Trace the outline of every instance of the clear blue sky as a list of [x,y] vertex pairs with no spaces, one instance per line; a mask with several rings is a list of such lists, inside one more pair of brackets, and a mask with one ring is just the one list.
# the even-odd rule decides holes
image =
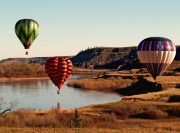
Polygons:
[[[147,37],[156,36],[166,37],[172,40],[176,45],[180,45],[180,0],[0,0],[0,51],[0,59],[20,57],[37,57],[52,56],[75,55],[81,50],[82,50],[96,46],[114,47],[137,46],[140,41]],[[40,26],[40,33],[30,48],[28,56],[25,56],[25,49],[17,37],[14,30],[15,23],[20,19],[23,19],[28,18],[36,20]]]

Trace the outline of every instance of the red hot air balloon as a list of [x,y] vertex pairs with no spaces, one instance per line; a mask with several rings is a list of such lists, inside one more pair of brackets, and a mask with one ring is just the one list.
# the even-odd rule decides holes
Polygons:
[[47,74],[51,80],[54,84],[54,85],[58,87],[58,89],[57,93],[60,94],[60,90],[65,81],[66,81],[71,74],[72,70],[72,63],[68,58],[62,57],[51,57],[48,59],[47,60],[45,64],[45,69]]

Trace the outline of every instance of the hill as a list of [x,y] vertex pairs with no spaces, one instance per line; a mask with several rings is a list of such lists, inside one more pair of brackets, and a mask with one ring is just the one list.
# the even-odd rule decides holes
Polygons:
[[[137,47],[96,47],[94,48],[89,48],[85,50],[80,51],[77,55],[73,56],[65,56],[69,58],[70,58],[74,66],[75,67],[79,68],[98,69],[110,69],[121,70],[138,69],[143,67],[143,66],[140,62],[137,56]],[[33,58],[11,58],[5,59],[0,61],[0,64],[5,64],[15,62],[26,62],[30,64],[39,64],[43,65],[48,58],[49,57],[35,57]],[[175,59],[168,69],[171,70],[179,70],[180,62],[180,46],[176,46],[176,54]]]
[[[114,47],[98,47],[96,48],[88,49],[84,51],[82,51],[75,56],[71,58],[72,61],[74,66],[76,67],[85,68],[104,69],[110,69],[123,70],[138,69],[144,67],[140,62],[137,56],[137,47],[118,47],[120,48]],[[180,46],[176,46],[176,54],[175,59],[168,69],[171,70],[178,70],[180,65]]]

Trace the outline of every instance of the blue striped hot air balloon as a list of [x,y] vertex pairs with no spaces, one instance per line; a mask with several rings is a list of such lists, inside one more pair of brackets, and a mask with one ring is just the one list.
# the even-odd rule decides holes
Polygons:
[[160,37],[151,37],[143,40],[139,43],[137,51],[138,57],[140,61],[147,69],[150,72],[154,79],[156,79],[157,76],[161,76],[164,71],[165,71],[172,62],[173,61],[176,54],[176,48],[174,43],[170,40],[166,38]]

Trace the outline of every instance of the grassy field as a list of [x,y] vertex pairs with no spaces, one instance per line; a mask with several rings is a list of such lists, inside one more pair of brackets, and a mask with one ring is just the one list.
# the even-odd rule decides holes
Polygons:
[[80,125],[78,128],[74,128],[74,124],[73,120],[75,115],[75,110],[63,110],[55,109],[43,111],[35,111],[28,109],[21,109],[17,111],[8,113],[4,116],[0,116],[0,132],[5,133],[31,132],[35,132],[50,133],[48,132],[73,133],[75,132],[80,133],[124,133],[128,132],[132,133],[136,132],[145,133],[155,132],[160,133],[165,133],[180,132],[180,107],[179,103],[169,103],[150,101],[140,101],[136,102],[132,101],[121,101],[117,102],[103,104],[99,104],[78,108],[79,119],[81,119]]
[[125,121],[127,120],[124,120],[119,123],[120,124],[122,125],[119,128],[119,129],[98,128],[44,128],[46,127],[38,128],[27,128],[29,127],[23,128],[8,128],[6,127],[0,128],[0,133],[177,133],[180,131],[179,128],[178,120],[174,121],[155,121],[131,120]]
[[150,92],[145,94],[137,95],[127,96],[123,97],[123,100],[132,100],[139,101],[137,100],[150,101],[161,101],[168,102],[168,101],[171,96],[176,96],[174,95],[178,96],[176,95],[180,96],[180,89],[174,88],[169,88],[169,89],[161,91],[155,92]]

